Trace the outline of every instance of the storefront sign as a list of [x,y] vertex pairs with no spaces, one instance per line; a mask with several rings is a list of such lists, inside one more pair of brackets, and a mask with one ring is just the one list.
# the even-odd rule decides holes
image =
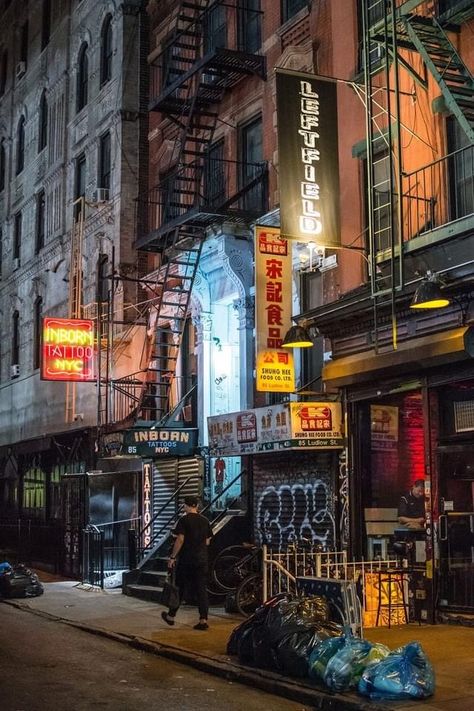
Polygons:
[[151,461],[143,464],[143,500],[142,505],[144,529],[143,532],[143,547],[145,548],[149,546],[151,542],[151,527],[150,525],[151,521],[152,507],[151,498],[152,466]]
[[44,317],[42,325],[41,370],[41,378],[45,380],[76,382],[88,382],[96,380],[95,365],[94,322],[90,320],[78,319],[67,319]]
[[193,455],[197,446],[198,433],[197,429],[174,429],[160,428],[154,429],[148,428],[146,429],[136,429],[126,431],[124,435],[123,454],[131,454],[145,457],[170,455],[175,456],[189,456]]
[[278,229],[257,226],[255,230],[256,310],[256,390],[264,392],[293,392],[295,388],[294,368],[292,351],[281,347],[284,336],[291,326],[292,292],[292,283],[291,279],[292,267],[291,244],[280,237]]
[[371,451],[382,450],[396,450],[398,445],[398,432],[399,408],[394,406],[380,405],[370,405],[371,429]]
[[276,77],[279,167],[281,235],[286,238],[302,241],[313,241],[324,247],[340,246],[340,223],[337,112],[337,86],[335,82],[317,78],[312,74],[292,73],[277,70]]
[[[288,403],[208,418],[209,446],[211,454],[222,456],[233,456],[265,452],[306,448],[313,449],[334,449],[343,447],[342,416],[340,403],[333,402],[323,403]],[[242,428],[242,422],[250,424]]]

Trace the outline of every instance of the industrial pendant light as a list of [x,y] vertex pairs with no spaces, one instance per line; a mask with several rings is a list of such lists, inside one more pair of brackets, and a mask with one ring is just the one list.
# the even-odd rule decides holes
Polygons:
[[447,306],[451,303],[441,291],[440,285],[436,275],[428,271],[426,276],[418,287],[414,295],[409,309],[429,309],[442,308]]
[[312,347],[314,344],[307,330],[303,326],[297,325],[293,325],[288,331],[283,339],[282,346],[286,348],[303,348]]

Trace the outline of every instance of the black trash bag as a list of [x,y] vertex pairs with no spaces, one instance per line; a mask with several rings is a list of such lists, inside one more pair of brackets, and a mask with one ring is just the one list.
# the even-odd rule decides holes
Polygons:
[[270,638],[267,627],[265,624],[253,629],[252,637],[253,647],[253,662],[258,668],[263,669],[277,670],[277,665]]
[[315,646],[320,643],[321,638],[318,632],[317,628],[309,628],[290,633],[281,639],[276,648],[275,653],[275,659],[279,671],[283,674],[289,676],[303,678],[308,677],[309,671],[309,657]]
[[255,626],[250,626],[243,630],[238,641],[238,655],[239,663],[247,665],[254,665],[255,663],[253,640],[253,635],[255,630]]
[[239,655],[239,647],[242,637],[246,637],[242,646],[243,654],[246,658],[253,657],[253,653],[248,650],[246,645],[252,644],[252,639],[247,639],[248,630],[252,630],[258,626],[263,625],[272,607],[278,603],[280,599],[286,599],[286,596],[276,596],[257,609],[253,615],[245,620],[233,630],[227,644],[227,654],[234,656]]
[[0,595],[6,598],[20,598],[40,596],[44,593],[44,588],[38,578],[37,574],[33,572],[28,568],[22,564],[18,564],[9,571],[4,572],[0,577]]
[[296,598],[289,601],[281,601],[272,607],[268,614],[265,624],[269,634],[269,644],[275,648],[281,639],[291,633],[305,630],[309,627],[311,628],[316,624],[331,624],[325,621],[328,619],[328,610],[327,603],[321,598],[316,597],[306,599]]

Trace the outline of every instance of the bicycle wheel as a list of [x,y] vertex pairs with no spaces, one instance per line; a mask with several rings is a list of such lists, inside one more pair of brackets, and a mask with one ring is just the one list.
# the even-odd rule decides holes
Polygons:
[[249,553],[247,548],[240,546],[229,546],[221,551],[214,560],[212,567],[212,578],[219,588],[225,591],[231,591],[235,590],[242,579],[242,573],[236,569],[236,565]]
[[239,612],[243,615],[247,617],[254,613],[263,603],[263,583],[262,576],[256,573],[249,576],[242,581],[238,587],[236,593],[236,605]]

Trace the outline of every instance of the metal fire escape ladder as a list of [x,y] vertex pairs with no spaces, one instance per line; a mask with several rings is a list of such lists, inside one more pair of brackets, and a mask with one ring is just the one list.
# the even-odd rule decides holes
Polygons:
[[[379,305],[389,300],[391,304],[392,336],[393,349],[397,349],[397,327],[395,313],[395,295],[403,286],[403,251],[401,189],[400,114],[398,78],[398,42],[392,18],[395,14],[395,0],[377,1],[370,4],[362,2],[364,79],[365,87],[367,165],[367,203],[371,293],[373,301],[374,329],[373,337],[374,347],[378,350],[379,330]],[[380,33],[375,40],[372,28],[377,19]],[[383,76],[382,87],[373,78],[381,71]],[[380,270],[380,259],[388,266]]]
[[453,114],[466,134],[470,142],[474,145],[474,79],[443,28],[435,18],[415,15],[410,15],[402,18],[399,27],[400,45],[410,49],[416,49],[423,59],[424,63],[435,79],[441,90],[448,110]]
[[173,95],[174,100],[165,113],[180,126],[178,166],[168,180],[166,200],[163,214],[169,219],[160,229],[162,265],[158,271],[156,287],[157,299],[153,307],[150,322],[153,334],[149,356],[145,389],[140,411],[143,419],[161,421],[171,407],[171,390],[175,378],[180,349],[189,309],[193,285],[205,236],[205,229],[188,221],[173,227],[173,215],[178,216],[190,209],[197,208],[200,202],[205,155],[211,143],[217,122],[218,112],[209,110],[208,102],[217,103],[222,99],[224,89],[212,86],[205,74],[203,67],[196,72],[186,72],[183,63],[191,66],[199,61],[203,39],[203,13],[209,5],[209,0],[198,2],[181,1],[170,55],[164,76],[164,83],[181,76],[182,80]]

